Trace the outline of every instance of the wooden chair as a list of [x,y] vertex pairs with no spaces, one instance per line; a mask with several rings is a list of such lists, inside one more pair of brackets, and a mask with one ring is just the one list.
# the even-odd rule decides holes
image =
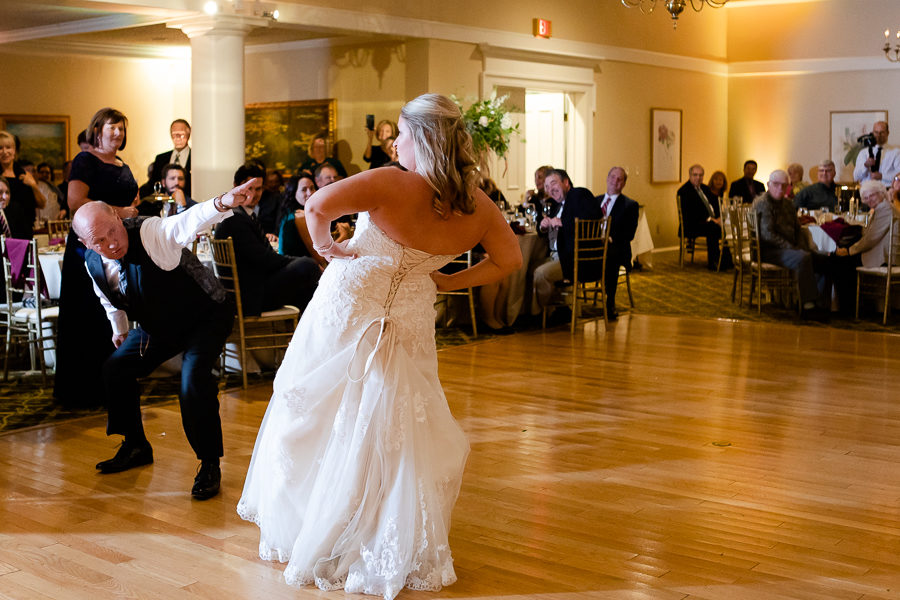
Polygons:
[[[600,219],[586,220],[576,218],[575,225],[573,279],[570,287],[560,290],[564,304],[567,297],[571,297],[571,308],[572,314],[570,330],[574,334],[581,309],[588,300],[588,294],[592,295],[591,304],[596,307],[599,300],[605,325],[608,326],[608,315],[606,310],[605,279],[605,269],[608,241],[609,216]],[[547,317],[550,309],[560,304],[551,304],[544,307],[541,326],[546,327]],[[633,307],[630,289],[630,284],[625,273],[629,291],[629,297]]]
[[12,278],[13,267],[10,261],[7,238],[0,236],[0,251],[2,251],[3,273],[6,289],[6,304],[0,307],[0,311],[6,330],[4,365],[4,382],[9,380],[9,357],[14,346],[27,346],[29,351],[31,372],[41,371],[42,384],[46,385],[46,370],[45,351],[55,351],[56,323],[58,319],[59,307],[42,307],[46,287],[43,282],[37,248],[35,240],[17,240],[28,245],[21,269],[21,274],[16,281]]
[[792,271],[782,266],[764,262],[761,257],[761,249],[759,233],[760,225],[759,213],[751,208],[747,211],[745,221],[748,231],[747,238],[750,262],[749,267],[751,278],[749,296],[749,303],[752,308],[754,290],[756,295],[758,314],[761,314],[762,292],[764,286],[769,291],[777,292],[796,298],[799,312],[800,306],[799,293]]
[[[457,290],[446,292],[438,292],[437,296],[444,298],[445,307],[444,310],[444,319],[445,327],[449,321],[448,315],[450,304],[449,297],[454,296],[466,296],[468,300],[472,329],[472,333],[473,337],[477,337],[477,315],[475,305],[475,299],[474,288],[469,288],[462,290]],[[458,265],[463,268],[467,268],[472,266],[472,250],[469,251],[453,260],[447,264]]]
[[48,220],[48,236],[50,240],[57,239],[65,240],[69,233],[71,226],[71,219],[64,220]]
[[[287,305],[272,311],[267,311],[258,316],[243,316],[239,279],[232,238],[221,240],[210,240],[214,263],[215,274],[225,288],[226,292],[233,297],[237,311],[235,327],[228,341],[238,344],[238,355],[242,377],[242,388],[247,389],[247,355],[251,350],[286,349],[295,331],[301,311],[296,307]],[[288,331],[278,331],[275,326],[278,322],[290,327]],[[227,349],[223,352],[222,371],[224,377]],[[249,328],[264,330],[260,333],[247,333]]]
[[[883,324],[886,325],[891,305],[891,289],[900,285],[900,266],[891,266],[867,267],[861,266],[856,268],[857,274],[857,289],[855,318],[859,319],[859,303],[861,294],[883,299],[884,303],[883,316]],[[892,220],[890,230],[891,242],[889,249],[887,265],[894,265],[900,261],[900,222],[896,216]]]
[[[676,200],[678,216],[679,248],[679,263],[682,268],[684,265],[684,256],[686,252],[690,252],[690,260],[693,265],[694,255],[697,245],[697,240],[702,239],[705,241],[705,236],[687,237],[684,232],[683,216],[681,199],[680,195],[676,195]],[[722,234],[718,240],[719,250],[719,256],[716,269],[717,273],[721,268],[724,251],[727,246],[724,223],[723,222]],[[720,216],[725,216],[725,203],[720,203]]]
[[728,209],[728,226],[730,233],[729,237],[733,255],[734,275],[730,301],[735,302],[736,292],[738,305],[742,306],[745,276],[750,276],[752,264],[750,249],[749,231],[746,225],[747,214],[752,206],[731,202]]

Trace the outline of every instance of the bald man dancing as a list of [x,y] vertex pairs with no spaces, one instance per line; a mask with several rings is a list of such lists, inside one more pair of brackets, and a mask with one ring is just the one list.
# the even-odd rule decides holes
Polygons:
[[[100,473],[114,473],[153,463],[153,452],[143,430],[137,379],[149,375],[155,368],[173,356],[183,353],[180,399],[183,426],[189,442],[201,464],[190,494],[201,501],[219,493],[221,477],[219,458],[224,455],[217,383],[212,371],[233,324],[235,309],[218,280],[185,246],[191,244],[199,232],[233,215],[231,208],[251,202],[252,196],[248,191],[253,179],[223,195],[173,216],[121,220],[106,203],[94,201],[83,205],[74,216],[72,227],[87,249],[84,261],[112,327],[112,340],[117,349],[104,364],[103,375],[108,415],[107,435],[122,434],[125,440],[115,456],[96,465]],[[128,323],[137,320],[138,327],[128,330]]]

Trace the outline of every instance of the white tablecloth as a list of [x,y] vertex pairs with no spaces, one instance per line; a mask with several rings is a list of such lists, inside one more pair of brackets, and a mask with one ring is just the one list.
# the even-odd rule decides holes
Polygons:
[[805,226],[812,238],[814,244],[821,253],[828,254],[835,251],[837,247],[836,243],[824,230],[820,225],[810,225],[809,226]]
[[38,255],[41,267],[41,273],[47,285],[50,299],[58,299],[60,295],[62,265],[64,252],[45,252],[41,248]]
[[635,236],[631,243],[632,255],[633,259],[638,259],[643,266],[648,267],[652,266],[651,253],[654,248],[653,242],[647,218],[643,207],[640,207],[639,220]]

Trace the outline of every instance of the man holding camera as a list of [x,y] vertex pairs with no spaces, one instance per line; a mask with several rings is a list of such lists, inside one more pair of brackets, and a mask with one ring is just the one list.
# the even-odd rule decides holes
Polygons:
[[857,141],[863,144],[864,148],[858,154],[853,178],[858,182],[869,180],[880,180],[887,186],[891,185],[893,179],[900,171],[900,149],[886,147],[889,134],[888,122],[880,121],[874,124],[872,132],[860,137]]

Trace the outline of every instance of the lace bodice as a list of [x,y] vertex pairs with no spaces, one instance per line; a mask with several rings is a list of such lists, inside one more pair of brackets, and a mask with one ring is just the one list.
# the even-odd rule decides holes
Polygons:
[[[342,329],[344,335],[359,335],[360,327],[380,317],[389,316],[395,324],[399,340],[411,354],[422,352],[423,346],[433,346],[435,285],[429,274],[453,260],[456,255],[436,255],[403,246],[390,238],[370,220],[367,213],[360,213],[356,233],[347,246],[359,256],[355,259],[331,261],[318,285],[328,290],[328,294],[319,294],[319,298],[329,302],[323,313],[331,326]],[[340,345],[350,342],[350,338],[341,338]]]

